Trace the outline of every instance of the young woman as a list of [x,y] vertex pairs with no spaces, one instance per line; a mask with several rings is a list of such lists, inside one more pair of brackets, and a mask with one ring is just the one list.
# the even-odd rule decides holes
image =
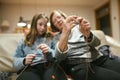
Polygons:
[[119,80],[120,78],[120,64],[118,61],[112,60],[107,57],[104,56],[95,49],[96,46],[100,45],[100,40],[93,34],[91,30],[90,23],[85,19],[83,17],[71,16],[66,17],[61,11],[56,11],[56,10],[52,12],[50,16],[50,21],[52,29],[60,32],[54,39],[54,46],[56,43],[56,54],[55,56],[58,61],[62,63],[61,64],[66,73],[71,75],[72,76],[74,80]]
[[[17,47],[16,51],[13,58],[14,58],[13,63],[14,68],[18,70],[19,71],[20,71],[19,75],[17,79],[18,80],[52,80],[52,75],[51,73],[47,75],[47,78],[43,76],[45,75],[43,74],[47,74],[46,71],[48,72],[50,72],[46,70],[49,70],[50,66],[51,66],[54,59],[52,58],[54,57],[53,50],[51,49],[53,45],[51,45],[51,39],[49,37],[48,38],[46,33],[47,27],[48,18],[43,14],[37,14],[35,15],[34,16],[32,20],[31,27],[29,32],[25,37],[25,39],[22,39],[19,43]],[[22,72],[21,70],[22,68]],[[56,78],[55,80],[57,80]]]

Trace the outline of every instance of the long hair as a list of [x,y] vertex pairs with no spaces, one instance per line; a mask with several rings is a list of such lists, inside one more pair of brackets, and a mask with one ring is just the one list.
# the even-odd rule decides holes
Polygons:
[[[48,23],[48,18],[45,14],[41,13],[39,14],[34,15],[32,19],[31,26],[29,33],[27,34],[24,42],[25,42],[25,44],[31,47],[33,46],[31,45],[33,45],[35,40],[39,34],[37,30],[37,21],[42,18],[46,18]],[[45,34],[47,33],[43,34],[43,37]]]
[[63,16],[66,20],[67,15],[66,17],[66,14],[59,10],[54,10],[50,15],[50,21],[51,27],[53,32],[59,31],[54,24],[52,20],[53,16],[56,12],[60,13],[62,17]]

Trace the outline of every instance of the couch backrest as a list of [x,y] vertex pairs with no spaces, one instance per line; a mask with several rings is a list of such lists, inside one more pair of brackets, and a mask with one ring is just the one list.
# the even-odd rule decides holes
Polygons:
[[24,35],[20,33],[19,34],[17,33],[18,34],[13,33],[11,34],[0,34],[0,71],[11,71],[9,72],[13,71],[11,72],[15,71],[13,68],[12,61],[12,57],[15,51],[19,41],[23,36],[24,38]]

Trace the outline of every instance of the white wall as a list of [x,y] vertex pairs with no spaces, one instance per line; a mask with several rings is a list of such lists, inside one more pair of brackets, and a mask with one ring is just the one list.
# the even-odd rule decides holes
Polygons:
[[110,0],[111,2],[111,17],[112,27],[113,37],[118,40],[120,40],[120,32],[119,29],[120,31],[119,27],[120,29],[119,20],[119,13],[118,9],[119,11],[118,6],[118,0]]
[[94,9],[98,8],[105,3],[109,1],[110,1],[111,15],[111,22],[112,34],[113,32],[112,37],[115,38],[116,40],[120,40],[120,27],[119,18],[119,14],[118,10],[119,12],[118,0],[105,0],[101,2],[95,6],[94,5]]
[[[0,8],[3,8],[1,9],[0,10],[0,25],[2,21],[3,20],[7,20],[9,21],[11,26],[10,27],[9,31],[8,31],[9,33],[14,32],[15,32],[15,27],[17,27],[16,25],[19,20],[19,17],[20,15],[23,16],[24,20],[31,20],[34,14],[40,12],[44,12],[49,16],[52,11],[55,10],[61,10],[67,14],[68,15],[75,15],[85,17],[91,24],[92,29],[95,29],[95,25],[94,10],[102,5],[108,1],[110,1],[108,0],[103,0],[105,1],[100,1],[99,3],[94,6],[73,6],[57,5],[52,6],[48,5],[21,5],[21,15],[20,12],[20,5],[18,4],[12,4],[14,5],[7,4],[3,4]],[[120,36],[118,15],[118,5],[117,1],[119,0],[110,0],[111,1],[111,11],[112,19],[111,17],[113,37],[114,38],[118,40],[120,40],[119,36]]]
[[44,6],[43,5],[35,7],[37,6],[33,5],[20,5],[22,6],[21,9],[23,10],[20,10],[20,6],[19,5],[15,5],[5,4],[3,5],[2,6],[2,10],[1,9],[0,11],[2,11],[2,21],[3,20],[5,19],[9,21],[11,26],[10,25],[10,30],[7,32],[14,32],[15,30],[16,25],[19,20],[19,17],[20,15],[23,16],[24,20],[31,20],[33,15],[36,13],[40,12],[44,12],[49,16],[52,11],[55,10],[61,10],[67,14],[68,15],[76,15],[84,17],[90,22],[93,29],[94,29],[95,24],[94,21],[94,12],[92,7],[88,6],[89,7],[81,6],[64,6],[66,5],[60,6],[52,6],[48,5]]

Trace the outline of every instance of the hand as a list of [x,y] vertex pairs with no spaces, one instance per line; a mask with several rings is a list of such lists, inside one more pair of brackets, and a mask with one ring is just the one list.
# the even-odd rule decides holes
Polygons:
[[36,56],[36,54],[28,54],[25,58],[25,65],[27,65],[31,64],[33,60]]
[[48,45],[44,44],[40,44],[38,47],[38,49],[43,50],[41,51],[45,54],[49,52],[49,48]]
[[67,17],[67,18],[64,22],[63,27],[62,25],[63,28],[62,29],[61,38],[60,36],[58,47],[62,53],[63,52],[66,51],[68,48],[68,44],[67,46],[68,42],[68,38],[70,34],[72,28],[75,27],[76,23],[76,18],[78,17],[74,16],[71,16]]
[[63,27],[63,31],[61,32],[70,32],[73,27],[75,27],[76,23],[76,18],[78,17],[74,15],[72,16],[67,17],[65,23]]
[[81,33],[87,38],[89,37],[90,33],[90,28],[91,30],[90,24],[87,20],[81,17],[78,17],[77,20],[79,24],[79,28]]

